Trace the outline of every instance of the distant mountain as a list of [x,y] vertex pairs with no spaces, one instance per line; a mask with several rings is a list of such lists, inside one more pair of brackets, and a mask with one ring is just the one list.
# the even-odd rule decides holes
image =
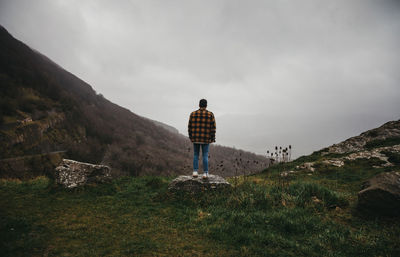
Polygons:
[[173,133],[178,134],[179,134],[179,133],[178,129],[174,128],[174,127],[164,123],[154,120],[144,117],[142,117],[152,122],[156,125],[165,129]]
[[[126,109],[115,104],[95,92],[91,86],[58,65],[45,56],[30,48],[10,35],[5,28],[0,26],[0,141],[0,159],[65,150],[68,158],[86,162],[107,164],[111,166],[115,175],[171,174],[190,173],[192,168],[192,153],[190,141],[171,126],[139,116]],[[227,176],[249,172],[256,172],[268,165],[268,160],[261,156],[227,147],[212,145],[210,152],[210,168],[211,172]]]

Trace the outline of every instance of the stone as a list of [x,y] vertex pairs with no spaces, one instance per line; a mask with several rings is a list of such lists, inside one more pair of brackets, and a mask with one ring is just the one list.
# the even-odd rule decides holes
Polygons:
[[63,159],[59,166],[55,170],[55,179],[57,183],[62,185],[67,188],[73,188],[81,186],[88,184],[99,183],[103,183],[110,182],[112,178],[111,175],[111,171],[110,167],[103,165],[98,165],[80,162],[72,160],[67,159]]
[[280,173],[280,176],[285,178],[288,177],[289,173],[286,171],[284,171]]
[[381,215],[400,216],[400,172],[393,171],[391,172],[387,172],[381,173],[372,178],[362,185],[364,187],[358,194],[358,209],[362,211],[366,211],[372,214]]
[[311,198],[314,203],[322,203],[322,200],[318,199],[316,196],[312,196],[312,198]]
[[207,179],[203,179],[200,173],[199,177],[195,178],[191,176],[182,175],[174,179],[169,185],[168,189],[171,191],[180,191],[196,193],[205,191],[226,189],[231,187],[230,183],[226,181],[223,177],[216,175],[209,175]]
[[303,163],[302,165],[296,167],[296,168],[301,169],[305,169],[310,171],[312,172],[316,171],[315,170],[314,166],[313,168],[314,162],[305,162],[307,163]]
[[335,167],[340,167],[344,166],[344,161],[339,159],[326,159],[328,160],[324,160],[323,163],[330,165],[337,166]]

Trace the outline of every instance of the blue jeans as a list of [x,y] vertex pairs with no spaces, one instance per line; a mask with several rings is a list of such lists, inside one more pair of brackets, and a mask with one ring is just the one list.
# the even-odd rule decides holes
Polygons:
[[195,143],[193,144],[194,148],[193,169],[194,171],[198,171],[199,167],[199,162],[200,148],[201,146],[202,152],[203,169],[204,173],[208,173],[208,160],[209,144],[199,144]]

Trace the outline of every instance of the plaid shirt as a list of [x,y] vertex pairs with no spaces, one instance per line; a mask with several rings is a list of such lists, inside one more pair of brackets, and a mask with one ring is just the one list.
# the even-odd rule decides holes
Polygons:
[[190,140],[194,143],[210,143],[215,142],[216,125],[214,116],[212,112],[208,111],[204,108],[201,108],[196,111],[192,112],[189,119],[188,128],[188,132]]

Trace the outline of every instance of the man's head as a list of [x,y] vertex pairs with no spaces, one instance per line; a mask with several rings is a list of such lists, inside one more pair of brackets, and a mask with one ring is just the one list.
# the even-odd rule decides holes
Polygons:
[[205,99],[201,99],[199,103],[199,107],[202,108],[206,108],[207,106],[207,100]]

